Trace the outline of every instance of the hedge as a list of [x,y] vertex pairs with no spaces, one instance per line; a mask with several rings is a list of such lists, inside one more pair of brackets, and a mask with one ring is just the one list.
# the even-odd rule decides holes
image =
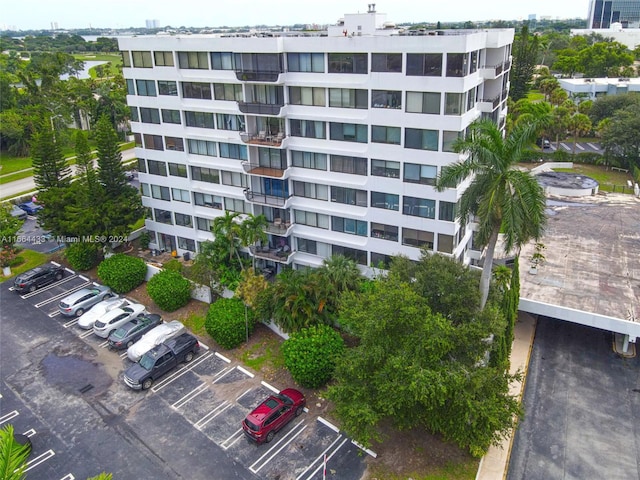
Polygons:
[[98,261],[98,249],[96,244],[80,242],[78,243],[72,243],[66,247],[64,255],[73,269],[81,271],[87,271],[94,267]]
[[[231,349],[236,347],[246,340],[247,336],[247,327],[249,336],[252,333],[255,325],[255,317],[252,309],[246,308],[243,302],[238,298],[219,298],[216,302],[211,305],[207,314],[205,325],[207,333],[222,347],[226,349]],[[245,321],[245,311],[247,316],[247,324]]]
[[184,306],[190,301],[192,287],[190,281],[185,278],[178,272],[174,270],[162,270],[151,278],[147,284],[147,292],[156,305],[166,312],[172,312]]
[[100,263],[97,272],[99,278],[103,283],[111,288],[115,292],[120,294],[129,292],[140,285],[144,282],[147,270],[146,264],[143,259],[122,254],[115,254]]

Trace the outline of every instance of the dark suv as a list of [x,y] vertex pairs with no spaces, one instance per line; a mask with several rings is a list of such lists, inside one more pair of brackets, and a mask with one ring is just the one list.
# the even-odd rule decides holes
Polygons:
[[22,292],[26,291],[31,292],[42,286],[61,280],[64,275],[64,267],[60,266],[51,265],[49,266],[41,266],[25,272],[17,276],[14,281],[14,290],[18,292]]
[[304,395],[296,389],[288,388],[283,390],[278,394],[270,396],[251,412],[250,412],[242,423],[242,427],[245,434],[248,439],[259,444],[271,441],[277,431],[283,428],[289,421],[298,416],[303,412],[306,402]]

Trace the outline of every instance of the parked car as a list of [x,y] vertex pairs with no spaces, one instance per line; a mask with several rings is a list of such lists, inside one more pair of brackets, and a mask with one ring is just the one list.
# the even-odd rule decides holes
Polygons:
[[61,280],[64,276],[65,269],[61,266],[51,265],[44,265],[27,271],[20,274],[15,278],[13,289],[18,292],[25,292],[23,291],[33,292],[38,288],[52,283]]
[[127,181],[131,181],[135,179],[135,172],[131,171],[125,171],[124,174]]
[[137,390],[150,388],[155,380],[174,369],[182,362],[190,362],[199,351],[200,347],[198,340],[192,335],[188,333],[184,333],[176,337],[168,340],[144,354],[138,362],[127,369],[124,375],[124,381],[129,387]]
[[94,324],[93,329],[94,334],[103,338],[107,338],[119,328],[128,322],[146,313],[146,307],[141,304],[132,303],[130,305],[114,309],[108,312],[97,320]]
[[551,144],[549,140],[547,139],[543,139],[542,142],[542,147],[543,149],[547,149],[551,148]]
[[11,216],[19,219],[23,220],[27,218],[27,212],[18,206],[13,204],[11,212]]
[[118,350],[131,347],[134,343],[140,339],[142,335],[159,325],[162,321],[162,316],[155,314],[147,314],[138,317],[124,324],[109,336],[108,340],[110,348]]
[[78,322],[79,327],[87,330],[92,329],[96,320],[97,320],[108,312],[116,308],[130,305],[132,302],[116,295],[116,296],[109,298],[98,303],[79,317]]
[[113,297],[114,294],[109,287],[95,284],[93,286],[81,289],[62,299],[59,305],[59,310],[62,315],[71,317],[76,316],[80,316],[96,304],[106,299]]
[[131,361],[136,362],[146,353],[156,346],[159,345],[169,339],[177,336],[185,332],[185,326],[180,322],[175,320],[157,326],[145,334],[127,350],[127,356]]
[[43,209],[43,207],[33,202],[28,202],[20,204],[17,206],[24,211],[29,215],[37,215],[38,212]]
[[295,417],[299,416],[304,410],[306,400],[304,396],[299,390],[288,388],[283,390],[278,394],[270,396],[251,412],[246,417],[241,424],[246,437],[250,440],[258,444],[270,442],[278,431],[284,427]]

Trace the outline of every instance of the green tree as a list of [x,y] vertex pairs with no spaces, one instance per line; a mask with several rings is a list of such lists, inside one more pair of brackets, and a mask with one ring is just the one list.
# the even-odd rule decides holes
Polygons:
[[[268,221],[264,215],[258,215],[248,214],[241,224],[238,233],[240,239],[241,245],[245,247],[254,246],[259,242],[268,242],[268,237],[265,231],[268,225]],[[253,266],[255,269],[255,254],[253,257]]]
[[8,203],[2,203],[0,206],[0,238],[1,240],[0,245],[2,249],[13,248],[16,240],[16,236],[25,221],[11,215],[12,206]]
[[[632,169],[640,169],[640,118],[637,107],[632,105],[624,109],[615,112],[609,121],[605,122],[602,131],[602,138],[601,143],[605,151],[605,156],[614,160],[620,167]],[[636,173],[636,181],[640,180],[638,173]]]
[[56,132],[52,129],[48,117],[40,125],[37,131],[32,137],[31,151],[34,180],[37,188],[41,191],[53,188],[60,188],[68,186],[70,182],[70,170],[62,154],[59,142],[56,137]]
[[231,266],[234,256],[236,256],[241,269],[244,269],[243,263],[239,254],[241,231],[241,227],[237,219],[240,215],[239,213],[226,210],[224,215],[214,218],[213,222],[212,231],[216,241],[223,243],[227,250],[228,256],[228,262]]
[[628,50],[626,46],[618,42],[599,42],[579,51],[578,57],[581,70],[586,77],[603,77],[610,73],[611,69],[618,75],[622,67],[629,66],[633,63],[634,57]]
[[15,441],[13,425],[7,425],[0,430],[0,479],[5,480],[21,480],[25,477],[26,461],[31,450],[26,449]]
[[593,125],[599,124],[602,120],[607,119],[612,117],[616,111],[631,107],[636,109],[640,109],[640,95],[637,93],[625,93],[627,94],[608,95],[597,98],[593,103],[589,115]]
[[98,166],[98,177],[101,184],[107,197],[116,197],[129,186],[124,173],[124,168],[122,164],[122,157],[117,135],[108,117],[102,116],[98,121],[96,125],[96,131]]
[[75,138],[75,148],[77,171],[81,181],[84,181],[89,191],[95,191],[98,187],[96,175],[91,150],[85,132],[81,130],[77,130]]
[[513,167],[521,161],[527,148],[534,140],[541,126],[536,123],[517,126],[505,138],[495,122],[484,120],[471,124],[469,136],[454,143],[454,151],[468,153],[467,159],[444,167],[436,183],[436,189],[442,191],[448,187],[454,187],[473,174],[473,179],[460,198],[458,216],[465,224],[471,215],[476,216],[479,226],[477,234],[479,243],[487,246],[480,283],[481,308],[485,307],[489,293],[494,254],[499,232],[505,233],[505,252],[522,245],[532,238],[537,239],[541,236],[546,222],[544,192],[533,176],[528,172]]
[[357,290],[363,278],[361,273],[355,261],[342,255],[335,255],[331,257],[324,259],[322,266],[315,272],[319,277],[319,283],[324,287],[318,290],[318,301],[327,309],[326,313],[332,316],[336,314],[338,309],[339,300],[342,293],[349,290]]
[[588,116],[581,113],[576,113],[569,118],[569,122],[568,127],[573,136],[573,154],[577,153],[576,152],[576,148],[577,138],[582,135],[586,134],[591,131],[592,127],[591,121]]
[[537,36],[529,34],[529,28],[528,23],[525,23],[514,42],[513,49],[513,64],[510,75],[511,84],[510,93],[511,98],[515,101],[525,97],[530,87],[537,59],[539,47]]

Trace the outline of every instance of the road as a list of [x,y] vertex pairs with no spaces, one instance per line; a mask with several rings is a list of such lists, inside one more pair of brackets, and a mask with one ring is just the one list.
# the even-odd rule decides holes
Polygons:
[[[35,183],[33,177],[23,178],[0,186],[0,198],[4,199],[13,197],[23,193],[32,192],[36,190]],[[122,151],[122,161],[125,162],[132,160],[136,157],[134,148]],[[75,174],[75,165],[71,167],[74,174]]]

